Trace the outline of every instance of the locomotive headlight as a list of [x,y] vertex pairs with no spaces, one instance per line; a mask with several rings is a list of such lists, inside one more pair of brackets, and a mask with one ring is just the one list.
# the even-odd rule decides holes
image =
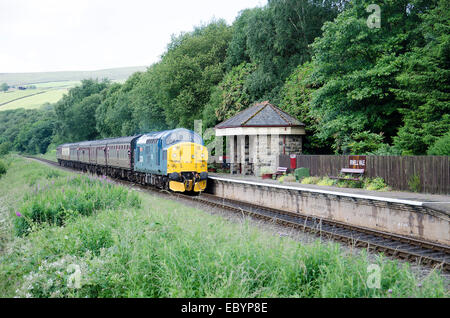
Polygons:
[[201,155],[201,158],[204,158],[205,156],[205,154],[203,152]]
[[173,160],[174,159],[176,158],[176,154],[174,152],[172,155]]

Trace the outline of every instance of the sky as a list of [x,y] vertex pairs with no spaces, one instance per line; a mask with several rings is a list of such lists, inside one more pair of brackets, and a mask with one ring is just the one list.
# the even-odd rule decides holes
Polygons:
[[148,66],[158,61],[171,39],[171,35],[192,31],[194,27],[222,17],[230,25],[241,10],[265,5],[268,0],[149,0],[145,1],[137,0],[0,0],[0,73],[25,72],[82,71],[131,66]]

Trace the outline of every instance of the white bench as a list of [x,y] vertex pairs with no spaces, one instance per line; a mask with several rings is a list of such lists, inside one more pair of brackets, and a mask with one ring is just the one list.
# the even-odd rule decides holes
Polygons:
[[[350,174],[353,178],[338,177],[330,176],[331,179],[347,180],[360,181],[360,177],[365,173],[365,169],[357,169],[347,168],[343,168],[340,170],[340,174]],[[355,176],[356,174],[358,177],[359,178],[354,178]]]
[[278,167],[276,173],[275,172],[276,178],[281,175],[285,175],[286,173],[288,168],[286,167]]

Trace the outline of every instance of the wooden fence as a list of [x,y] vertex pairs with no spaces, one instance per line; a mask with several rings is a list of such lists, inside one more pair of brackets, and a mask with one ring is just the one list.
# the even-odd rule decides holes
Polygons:
[[[384,179],[386,183],[395,190],[410,190],[409,182],[412,176],[418,175],[420,179],[420,191],[425,193],[446,194],[450,194],[450,163],[449,156],[367,156],[365,176],[373,178],[380,177]],[[319,155],[297,155],[297,167],[304,167],[309,168],[311,176],[337,176],[341,168],[348,167],[349,161],[349,156]],[[279,166],[290,167],[290,159],[288,155],[280,155]]]

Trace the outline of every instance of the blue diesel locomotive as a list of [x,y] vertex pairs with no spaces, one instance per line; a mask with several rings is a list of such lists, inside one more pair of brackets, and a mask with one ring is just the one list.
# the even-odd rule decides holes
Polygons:
[[133,136],[81,142],[77,143],[64,144],[57,147],[57,158],[60,165],[93,173],[105,175],[142,184],[148,184],[178,192],[200,192],[206,189],[208,152],[201,137],[194,132],[183,128],[178,129],[156,132]]

